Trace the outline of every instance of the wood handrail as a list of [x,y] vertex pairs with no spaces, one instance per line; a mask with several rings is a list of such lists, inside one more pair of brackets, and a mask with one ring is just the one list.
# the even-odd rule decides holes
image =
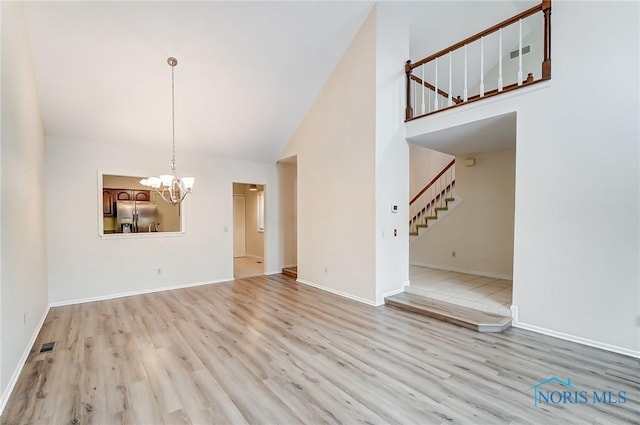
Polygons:
[[[539,4],[528,9],[491,27],[415,63],[411,63],[411,59],[405,62],[405,72],[407,81],[406,92],[405,122],[421,117],[463,105],[533,84],[551,79],[551,6],[552,0],[542,0]],[[435,87],[412,74],[413,70],[423,65],[462,47],[483,37],[515,23],[522,19],[542,11],[544,20],[543,60],[541,65],[541,79],[533,80],[532,72],[528,78],[520,84],[508,85],[500,90],[496,89],[479,95],[467,97],[465,93],[465,99],[460,99],[460,97],[452,98],[454,104],[444,106],[428,113],[424,113],[416,116],[412,106],[411,97],[411,80],[428,88],[435,92]],[[448,99],[449,94],[439,89],[436,93]]]
[[551,78],[551,10],[551,0],[543,0],[542,4],[542,8],[544,15],[544,56],[542,66],[542,78]]
[[499,30],[501,28],[505,27],[514,23],[521,19],[525,18],[541,11],[550,10],[551,5],[551,1],[547,0],[543,0],[540,4],[534,6],[519,14],[505,20],[464,40],[446,48],[417,62],[408,64],[411,70],[431,61],[438,57],[442,56],[456,50],[481,38]]
[[443,174],[455,164],[455,159],[453,159],[446,167],[441,170],[438,174],[410,201],[409,205],[411,205],[425,192],[440,178]]
[[[501,92],[495,89],[485,92],[485,94],[482,98],[478,95],[470,96],[467,101],[462,103],[464,105],[472,103],[494,96],[502,94],[519,89],[520,88],[544,82],[550,80],[550,78],[542,78],[531,82],[523,81],[523,85],[520,86],[516,83],[505,86]],[[433,114],[445,111],[454,108],[458,106],[458,104],[453,104],[455,105],[443,107],[437,110],[428,112],[428,113],[413,116],[410,120],[418,119]]]
[[[435,92],[435,86],[429,83],[414,75],[410,75],[410,79],[421,85],[423,85],[429,89]],[[440,89],[438,89],[437,93],[445,98],[449,98],[449,94],[444,91]],[[452,101],[457,104],[462,102],[462,99],[459,99],[452,96]]]

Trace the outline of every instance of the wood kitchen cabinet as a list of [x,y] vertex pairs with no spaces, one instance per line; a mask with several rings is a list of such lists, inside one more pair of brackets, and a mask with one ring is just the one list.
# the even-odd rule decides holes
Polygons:
[[115,189],[115,201],[131,201],[133,200],[138,201],[150,201],[150,190],[133,190]]
[[103,217],[115,217],[115,207],[114,203],[115,203],[114,191],[111,189],[103,189],[103,203],[102,201],[103,209]]
[[133,200],[133,191],[129,190],[115,189],[115,200],[118,201],[128,201]]
[[139,190],[119,189],[103,188],[103,217],[116,217],[116,211],[115,204],[119,201],[150,201],[150,190]]
[[150,201],[150,191],[148,190],[135,190],[133,194],[133,197],[135,201]]

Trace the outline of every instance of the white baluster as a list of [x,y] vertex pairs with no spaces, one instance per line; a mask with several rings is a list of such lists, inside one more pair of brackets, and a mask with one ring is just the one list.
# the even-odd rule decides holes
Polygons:
[[435,87],[434,106],[434,111],[438,111],[438,59],[436,56],[435,63]]
[[467,46],[465,43],[464,48],[464,82],[463,99],[465,103],[468,99],[468,92],[467,63]]
[[[447,170],[444,175],[445,186],[444,191],[444,195],[445,201],[449,196],[448,197],[449,182],[449,178],[448,180],[449,174],[449,170]],[[446,202],[445,202],[445,206],[446,206]]]
[[481,42],[480,57],[481,55],[480,62],[480,97],[483,97],[485,88],[484,83],[484,37],[481,37],[480,42]]
[[522,61],[522,19],[520,19],[519,22],[519,56],[518,54],[519,59],[518,78],[518,83],[517,81],[518,87],[522,85],[523,78]]
[[452,106],[453,105],[452,92],[452,53],[450,50],[449,55],[449,83],[448,100],[447,104],[448,106]]
[[425,101],[425,78],[424,76],[426,64],[422,65],[422,105],[421,103],[422,110],[422,114],[425,114],[426,112]]
[[456,178],[456,167],[454,162],[454,165],[452,167],[452,191],[453,189],[453,185],[454,181]]
[[500,28],[499,31],[499,62],[498,83],[498,90],[499,92],[503,91],[503,72],[502,43],[502,28]]
[[[416,86],[416,90],[413,91],[413,107],[414,113],[417,113],[418,111],[418,89]],[[418,84],[415,80],[413,83],[417,85]]]
[[446,171],[443,175],[444,183],[444,193],[443,197],[445,200],[444,204],[446,207],[447,189],[448,185],[447,184],[447,173]]

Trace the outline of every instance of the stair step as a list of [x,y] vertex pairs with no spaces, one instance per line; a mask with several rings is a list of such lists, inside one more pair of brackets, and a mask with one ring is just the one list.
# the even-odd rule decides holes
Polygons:
[[426,219],[429,220],[434,220],[438,218],[437,215],[432,215],[434,216],[427,216]]
[[427,224],[417,224],[416,227],[419,228],[424,228],[428,227]]
[[417,232],[409,232],[409,235],[412,236],[417,236],[420,234]]
[[292,266],[294,267],[287,267],[282,269],[282,272],[283,274],[292,278],[297,279],[297,266]]
[[448,210],[448,207],[435,207],[435,211],[444,211]]
[[446,203],[447,202],[451,202],[455,201],[455,198],[445,198]]
[[390,297],[385,298],[385,304],[394,307],[440,320],[480,332],[489,332],[500,333],[507,329],[511,326],[511,318],[502,316],[448,303],[417,295],[404,292]]

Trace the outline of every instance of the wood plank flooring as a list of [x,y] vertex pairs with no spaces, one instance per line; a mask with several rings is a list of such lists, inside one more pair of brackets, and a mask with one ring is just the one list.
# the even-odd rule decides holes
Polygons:
[[[51,309],[34,348],[48,341],[58,341],[55,351],[41,354],[32,351],[1,419],[2,424],[309,424],[511,424],[637,424],[640,417],[640,365],[638,360],[517,329],[509,329],[501,334],[482,334],[430,318],[383,306],[374,308],[299,284],[282,274],[243,279],[225,283]],[[532,385],[553,376],[571,380],[575,390],[626,392],[626,404],[534,404]]]

